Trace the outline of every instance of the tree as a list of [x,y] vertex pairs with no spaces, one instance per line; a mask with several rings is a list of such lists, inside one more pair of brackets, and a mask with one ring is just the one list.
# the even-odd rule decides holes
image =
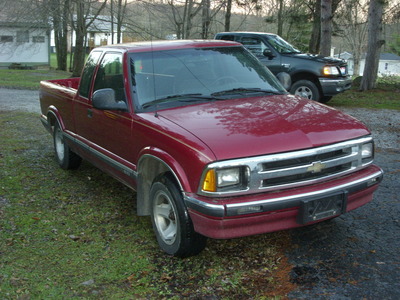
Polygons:
[[171,9],[173,18],[176,28],[176,34],[178,39],[185,39],[190,38],[193,22],[194,17],[198,14],[202,7],[200,4],[203,1],[197,2],[194,0],[185,0],[183,5],[180,3],[173,0],[169,0],[168,3]]
[[225,17],[225,21],[224,25],[225,29],[226,32],[230,31],[231,17],[232,4],[232,0],[227,0],[226,7]]
[[70,0],[48,0],[46,7],[50,10],[49,15],[51,16],[54,34],[54,39],[56,51],[57,63],[57,70],[67,71],[68,42],[68,28],[70,17],[69,19],[70,10],[69,12],[70,4]]
[[372,89],[376,87],[376,82],[379,62],[380,50],[382,46],[385,42],[382,38],[382,30],[383,8],[387,4],[387,0],[371,0],[369,8],[368,19],[368,43],[366,59],[363,75],[360,86],[360,90],[363,91]]
[[72,27],[75,31],[76,38],[75,39],[75,49],[73,59],[72,76],[76,77],[80,76],[85,60],[86,49],[87,35],[87,30],[98,16],[105,6],[107,1],[107,0],[100,4],[99,8],[96,9],[96,4],[98,4],[98,1],[92,0],[71,0],[75,6],[76,19],[72,21]]
[[[127,5],[127,0],[108,0],[110,1],[111,33],[111,41],[113,45],[115,43],[114,38],[114,20],[116,20],[117,32],[117,39],[116,43],[121,43],[122,41],[121,42],[122,29],[126,13]],[[114,9],[115,5],[116,7],[116,12]]]
[[332,29],[332,0],[321,0],[321,45],[320,54],[324,56],[330,56],[331,49]]
[[342,0],[341,6],[339,10],[337,20],[339,28],[339,32],[344,41],[346,46],[352,54],[354,64],[353,71],[353,75],[359,75],[361,57],[365,50],[367,37],[367,26],[368,4],[361,0]]
[[309,44],[309,52],[315,54],[319,53],[320,46],[321,32],[321,0],[316,0],[315,5],[315,6],[311,8],[312,10],[313,19],[312,24],[313,26]]

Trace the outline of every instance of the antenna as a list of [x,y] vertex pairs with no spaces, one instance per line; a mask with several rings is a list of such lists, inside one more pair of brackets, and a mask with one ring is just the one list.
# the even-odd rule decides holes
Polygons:
[[[156,88],[155,71],[154,58],[153,45],[152,24],[149,7],[146,6],[146,9],[148,13],[149,24],[150,30],[150,36],[151,52],[152,70],[153,90],[154,98],[157,98],[156,97]],[[154,117],[158,117],[158,104],[156,104]],[[153,99],[155,100],[157,99]]]

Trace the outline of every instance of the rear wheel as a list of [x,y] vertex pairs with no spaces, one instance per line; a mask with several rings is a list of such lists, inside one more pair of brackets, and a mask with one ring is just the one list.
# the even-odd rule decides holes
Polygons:
[[206,247],[206,238],[194,231],[193,225],[188,212],[183,202],[182,195],[173,180],[170,179],[169,176],[162,176],[155,181],[152,186],[150,191],[151,207],[151,218],[154,231],[159,245],[162,250],[171,255],[181,257],[186,257],[198,254]]
[[73,152],[65,142],[62,130],[61,130],[60,126],[57,121],[54,127],[53,137],[54,147],[57,161],[59,165],[62,169],[77,169],[80,165],[82,160],[80,156]]
[[296,95],[312,100],[319,101],[320,99],[320,93],[318,88],[312,81],[306,80],[299,80],[294,83],[290,89],[290,93]]

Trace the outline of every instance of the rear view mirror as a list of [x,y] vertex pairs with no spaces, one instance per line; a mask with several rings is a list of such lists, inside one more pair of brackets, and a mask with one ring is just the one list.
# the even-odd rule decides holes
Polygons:
[[273,59],[275,56],[270,49],[266,48],[268,49],[264,49],[263,54],[263,55],[269,59]]
[[116,101],[115,92],[113,89],[109,88],[104,88],[106,89],[100,89],[94,92],[93,95],[92,99],[93,107],[97,109],[104,110],[118,110],[127,111],[127,104],[123,101]]

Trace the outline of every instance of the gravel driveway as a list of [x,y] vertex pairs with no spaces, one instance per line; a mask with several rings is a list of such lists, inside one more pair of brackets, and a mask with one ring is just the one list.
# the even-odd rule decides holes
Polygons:
[[[327,222],[290,231],[292,238],[292,247],[286,252],[293,266],[290,279],[297,284],[297,289],[289,294],[289,298],[298,299],[400,299],[400,186],[399,182],[400,168],[400,111],[386,110],[344,109],[345,112],[363,121],[372,131],[377,146],[376,163],[384,169],[385,173],[384,179],[372,202],[354,211]],[[0,88],[0,110],[19,110],[40,113],[38,97],[39,93],[35,91],[4,89]]]

